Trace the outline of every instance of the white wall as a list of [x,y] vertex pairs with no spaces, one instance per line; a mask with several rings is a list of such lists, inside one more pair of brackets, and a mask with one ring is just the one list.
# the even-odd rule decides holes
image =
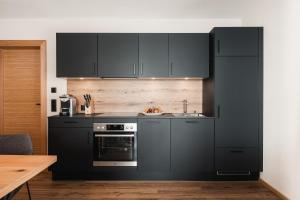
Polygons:
[[[66,80],[56,78],[56,32],[208,32],[215,26],[241,26],[241,19],[188,19],[180,20],[174,19],[170,20],[164,19],[159,20],[143,19],[138,20],[128,19],[124,20],[120,19],[104,19],[100,20],[94,19],[35,19],[28,19],[24,20],[20,19],[7,19],[5,20],[0,20],[0,40],[5,40],[12,39],[16,40],[29,39],[39,39],[47,41],[47,79],[48,101],[48,115],[57,114],[50,112],[50,98],[56,98],[60,95],[66,92]],[[54,95],[50,93],[50,87],[57,87],[58,93]]]
[[243,25],[248,26],[255,26],[259,25],[264,26],[264,170],[262,178],[289,198],[295,200],[300,200],[300,177],[299,173],[300,165],[300,61],[300,52],[299,48],[300,42],[300,25],[299,21],[300,17],[300,4],[298,0],[265,0],[260,2],[258,7],[251,9],[251,15],[245,17],[243,21]]

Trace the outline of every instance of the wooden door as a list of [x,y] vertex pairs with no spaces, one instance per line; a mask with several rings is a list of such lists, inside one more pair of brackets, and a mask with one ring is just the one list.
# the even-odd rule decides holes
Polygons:
[[43,84],[41,80],[41,61],[42,63],[41,57],[40,48],[34,47],[27,47],[17,48],[12,47],[0,50],[1,84],[1,106],[2,115],[0,127],[1,127],[0,133],[3,134],[28,133],[32,138],[34,154],[41,154],[45,153],[45,134],[40,127],[44,125],[42,114],[43,113],[41,106],[41,94],[45,91],[41,92],[41,84]]

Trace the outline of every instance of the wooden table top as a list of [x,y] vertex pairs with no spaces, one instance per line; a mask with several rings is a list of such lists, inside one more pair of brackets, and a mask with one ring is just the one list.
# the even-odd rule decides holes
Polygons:
[[57,156],[51,156],[29,155],[0,155],[0,199],[6,195],[38,174],[44,170],[57,161]]

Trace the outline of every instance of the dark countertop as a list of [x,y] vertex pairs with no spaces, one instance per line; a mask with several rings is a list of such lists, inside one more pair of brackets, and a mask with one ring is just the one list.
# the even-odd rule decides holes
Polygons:
[[172,113],[165,113],[161,115],[145,115],[142,113],[127,113],[129,114],[123,113],[95,113],[90,115],[86,115],[83,113],[78,113],[72,116],[61,116],[59,115],[49,116],[49,118],[151,118],[149,119],[154,118],[152,119],[159,118],[165,118],[178,119],[176,118],[183,119],[213,119],[216,117],[210,117],[202,115],[203,116],[185,116],[181,114],[177,114],[173,115]]

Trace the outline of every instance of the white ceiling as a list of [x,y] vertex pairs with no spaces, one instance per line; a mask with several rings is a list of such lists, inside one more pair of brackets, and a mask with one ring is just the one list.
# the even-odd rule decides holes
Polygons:
[[131,18],[135,19],[139,18],[156,19],[188,19],[211,18],[240,18],[248,11],[250,7],[255,7],[261,1],[257,0],[0,0],[0,19],[19,18],[102,18]]

